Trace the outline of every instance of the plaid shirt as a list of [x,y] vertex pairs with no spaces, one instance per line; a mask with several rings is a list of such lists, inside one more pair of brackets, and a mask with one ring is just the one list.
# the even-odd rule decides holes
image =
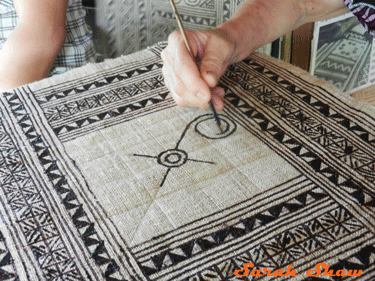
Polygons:
[[[50,75],[62,73],[70,69],[81,66],[89,62],[96,62],[96,53],[94,47],[92,36],[92,31],[86,23],[84,18],[86,13],[82,5],[82,0],[69,0],[66,15],[66,37],[65,42],[56,59]],[[13,4],[13,0],[0,0],[0,50],[16,26],[19,19]]]

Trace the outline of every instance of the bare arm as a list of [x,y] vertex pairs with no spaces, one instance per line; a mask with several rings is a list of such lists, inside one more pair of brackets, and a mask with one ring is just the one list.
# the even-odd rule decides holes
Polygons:
[[[168,47],[162,52],[162,58],[164,62],[163,71],[166,84],[177,104],[181,106],[190,106],[208,109],[208,102],[211,98],[216,110],[222,110],[224,105],[223,100],[224,90],[216,86],[218,81],[225,71],[228,65],[241,60],[260,47],[299,27],[305,23],[324,19],[345,13],[349,11],[341,0],[246,0],[232,18],[227,22],[212,30],[194,31],[187,31],[188,39],[195,57],[192,58],[186,48],[179,32],[173,32],[169,38]],[[198,68],[195,61],[199,62]]]
[[19,18],[19,23],[5,43],[3,47],[0,51],[0,91],[2,91],[45,78],[48,74],[65,40],[65,17],[68,0],[14,0],[14,4]]
[[260,47],[275,40],[280,37],[306,23],[326,19],[349,12],[342,0],[248,0],[242,5],[231,19],[217,28],[231,37],[235,41],[236,48],[232,57],[232,61],[239,61],[243,59]]

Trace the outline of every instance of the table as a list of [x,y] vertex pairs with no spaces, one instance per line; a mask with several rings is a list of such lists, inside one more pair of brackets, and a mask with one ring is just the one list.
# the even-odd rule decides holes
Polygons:
[[[142,52],[97,64],[90,65],[6,92],[1,95],[0,150],[0,280],[322,280],[342,277],[324,277],[315,267],[324,264],[339,275],[357,270],[356,280],[374,280],[375,239],[374,235],[375,177],[374,167],[375,143],[374,108],[341,93],[332,86],[295,67],[260,54],[254,54],[242,62],[230,67],[219,83],[226,89],[226,108],[220,115],[225,132],[218,132],[211,115],[201,109],[177,108],[162,80],[160,53],[165,44],[161,43]],[[284,277],[278,275],[287,273],[288,267],[295,274]],[[246,277],[244,269],[246,263],[251,271]]]
[[352,94],[352,97],[359,101],[361,101],[369,103],[374,106],[375,106],[375,99],[374,95],[375,91],[375,85],[373,85],[361,90],[357,91]]

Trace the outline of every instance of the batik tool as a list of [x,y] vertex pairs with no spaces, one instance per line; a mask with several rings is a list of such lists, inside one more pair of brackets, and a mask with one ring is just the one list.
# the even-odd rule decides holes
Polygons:
[[[187,39],[185,31],[176,6],[174,2],[174,0],[170,0],[171,5],[175,14],[176,19],[184,41],[187,49],[192,57],[194,58],[194,56],[191,50],[190,45]],[[220,120],[212,103],[212,100],[209,101],[209,106],[211,110],[213,116],[220,131],[223,132],[221,128],[221,124]]]

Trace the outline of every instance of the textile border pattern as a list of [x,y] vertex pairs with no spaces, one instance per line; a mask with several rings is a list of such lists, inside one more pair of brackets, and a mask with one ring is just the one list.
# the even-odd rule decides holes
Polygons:
[[[165,87],[163,77],[161,72],[162,64],[159,58],[155,56],[142,61],[137,67],[124,65],[108,70],[107,73],[103,73],[103,78],[99,82],[94,75],[84,77],[80,82],[78,87],[69,84],[63,85],[54,89],[46,89],[34,95],[37,101],[42,108],[49,123],[61,141],[67,141],[89,132],[120,123],[131,118],[157,111],[169,107],[174,106],[173,100],[168,96],[168,92]],[[155,47],[154,52],[160,52],[161,47]]]
[[[266,199],[252,198],[237,205],[138,245],[129,249],[111,221],[97,204],[82,176],[64,152],[63,142],[100,129],[171,107],[172,103],[160,78],[160,59],[157,55],[153,59],[102,73],[104,81],[98,82],[88,75],[78,81],[35,92],[25,87],[1,96],[2,105],[0,178],[1,182],[1,210],[5,226],[0,246],[6,246],[6,263],[0,265],[2,274],[9,274],[9,280],[34,274],[39,281],[57,278],[72,280],[164,280],[201,280],[207,278],[218,280],[236,280],[233,271],[249,261],[261,268],[265,266],[271,269],[284,268],[287,264],[296,263],[294,267],[300,274],[318,262],[325,262],[338,269],[364,269],[361,280],[372,280],[375,273],[373,260],[369,258],[374,252],[374,173],[375,137],[374,119],[365,113],[357,111],[319,87],[277,66],[260,56],[255,55],[229,69],[221,81],[226,90],[227,114],[241,126],[259,138],[301,172],[301,176],[275,187],[273,195]],[[24,272],[15,273],[14,260],[25,263]],[[10,251],[15,245],[21,245],[14,257]],[[158,55],[161,47],[156,47],[152,50]],[[34,272],[27,271],[26,267],[34,268]],[[98,102],[89,103],[90,97]],[[106,118],[93,118],[101,114]]]
[[[168,1],[160,0],[121,0],[107,1],[97,2],[97,20],[96,24],[104,33],[102,45],[107,47],[106,53],[107,57],[114,58],[124,54],[129,54],[141,50],[158,42],[167,40],[169,34],[178,28],[172,9]],[[179,0],[175,1],[185,28],[194,30],[212,28],[221,24],[229,19],[244,0]]]

